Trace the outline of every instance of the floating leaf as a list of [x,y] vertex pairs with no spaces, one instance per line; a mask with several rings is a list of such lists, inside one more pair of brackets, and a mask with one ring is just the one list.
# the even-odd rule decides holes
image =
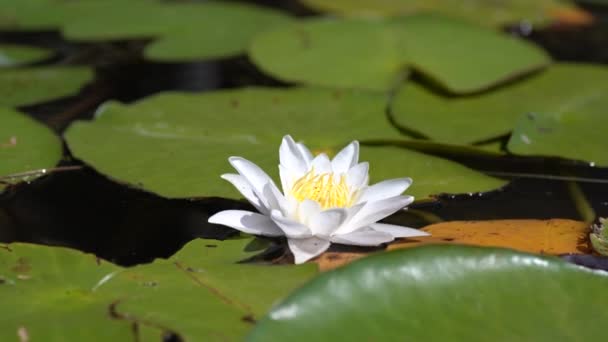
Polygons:
[[429,1],[419,0],[402,1],[398,0],[378,0],[372,1],[350,0],[336,0],[332,1],[314,0],[300,0],[306,5],[314,9],[347,16],[392,16],[432,11],[463,18],[489,26],[501,26],[520,21],[536,24],[544,24],[565,11],[582,11],[576,8],[570,1],[552,0],[529,1],[525,0],[512,0],[496,2],[481,0],[464,1],[454,0]]
[[485,29],[460,21],[437,15],[418,15],[395,21],[401,29],[400,32],[405,45],[405,52],[413,68],[419,71],[448,91],[454,93],[470,93],[482,91],[543,67],[550,63],[550,59],[544,51],[531,43],[491,30]]
[[429,232],[432,236],[407,239],[390,245],[389,249],[409,248],[427,244],[439,243],[444,244],[464,244],[481,246],[509,248],[525,252],[556,255],[572,253],[587,253],[591,252],[587,236],[589,232],[589,225],[583,222],[561,219],[554,219],[550,220],[501,220],[479,221],[454,221],[435,224],[422,228],[425,232]]
[[51,52],[45,49],[33,47],[17,45],[1,44],[0,47],[0,67],[10,67],[35,62],[47,58],[51,55]]
[[293,341],[341,340],[381,341],[515,341],[584,341],[596,339],[604,333],[603,326],[592,323],[608,320],[608,299],[600,294],[608,285],[608,278],[603,274],[591,272],[557,259],[520,253],[509,250],[459,246],[428,246],[409,250],[384,253],[366,258],[334,271],[322,274],[291,295],[259,322],[249,336],[248,341],[288,340]]
[[249,56],[256,65],[269,74],[285,81],[334,87],[385,90],[395,83],[406,69],[406,55],[401,51],[398,33],[391,29],[386,21],[378,20],[339,20],[324,18],[304,21],[279,29],[265,32],[255,37],[249,51]]
[[[252,88],[199,94],[167,94],[156,96],[129,106],[119,105],[106,106],[94,122],[79,122],[72,125],[66,133],[66,138],[73,154],[106,175],[167,197],[234,196],[239,194],[231,185],[218,178],[222,173],[233,172],[227,160],[229,156],[238,155],[253,161],[278,180],[278,146],[283,135],[291,134],[318,152],[324,151],[332,154],[352,140],[399,137],[399,133],[389,124],[383,111],[385,99],[383,95],[354,91],[335,91],[311,88],[277,89]],[[415,177],[417,185],[412,193],[422,199],[436,192],[485,191],[501,186],[503,182],[480,174],[455,163],[438,158],[394,148],[374,148],[372,153],[363,152],[362,159],[372,161],[372,181],[407,176]]]
[[544,52],[530,43],[490,30],[446,17],[429,15],[419,15],[391,20],[375,19],[313,19],[261,33],[255,37],[249,51],[251,59],[263,70],[273,76],[286,81],[318,85],[379,90],[388,90],[410,68],[418,70],[451,93],[467,93],[481,91],[547,65],[550,60]]
[[563,108],[566,112],[544,113],[531,113],[522,116],[515,128],[507,146],[510,151],[520,155],[553,156],[590,162],[595,165],[608,166],[608,155],[605,129],[597,129],[608,127],[608,117],[606,110],[608,103],[608,87],[604,87],[604,92],[599,91],[593,96],[585,99],[587,104],[585,108],[576,110],[571,108]]
[[87,0],[73,1],[38,1],[26,0],[21,4],[11,4],[4,16],[9,16],[12,20],[0,18],[0,26],[7,26],[13,28],[44,29],[61,29],[65,37],[72,40],[86,41],[97,40],[119,40],[139,38],[157,38],[145,48],[145,56],[157,60],[193,60],[226,57],[241,54],[248,45],[252,37],[259,32],[291,21],[289,16],[273,9],[252,5],[214,1],[195,2],[144,0],[126,2],[118,0],[96,1]]
[[361,160],[369,161],[372,181],[377,181],[406,176],[410,177],[414,180],[407,192],[418,200],[426,199],[431,195],[446,193],[454,194],[484,192],[497,189],[505,185],[506,181],[488,176],[470,169],[460,164],[436,157],[396,147],[363,147],[361,149]]
[[[608,68],[592,65],[559,63],[552,66],[543,72],[487,93],[464,97],[447,97],[433,92],[415,83],[408,83],[402,87],[394,99],[391,110],[392,116],[397,124],[420,133],[434,140],[446,143],[463,144],[486,140],[506,134],[512,130],[520,116],[527,113],[554,113],[571,112],[595,114],[604,114],[604,110],[608,105]],[[564,86],[569,84],[577,86]]]
[[[266,312],[275,301],[316,273],[316,265],[290,266],[268,266],[234,263],[253,255],[256,251],[245,251],[250,239],[240,239],[221,242],[212,240],[194,240],[169,260],[158,260],[151,264],[128,268],[122,268],[97,259],[93,256],[69,249],[25,244],[12,244],[0,247],[0,300],[12,310],[5,313],[0,324],[0,339],[13,340],[19,329],[24,329],[32,340],[107,341],[111,339],[119,341],[132,339],[132,323],[158,332],[169,331],[176,333],[185,341],[196,341],[222,339],[235,340],[243,336],[256,318]],[[48,315],[50,309],[54,314]]]
[[32,179],[36,174],[26,173],[18,176],[7,178],[8,175],[49,168],[55,166],[62,156],[62,144],[60,139],[48,128],[23,114],[10,109],[0,107],[0,148],[0,190],[3,184],[11,183],[26,179]]
[[0,99],[0,106],[18,106],[37,103],[54,99],[70,95],[76,93],[82,86],[93,78],[93,73],[90,69],[82,67],[28,67],[30,68],[6,69],[0,69],[0,91],[3,95]]

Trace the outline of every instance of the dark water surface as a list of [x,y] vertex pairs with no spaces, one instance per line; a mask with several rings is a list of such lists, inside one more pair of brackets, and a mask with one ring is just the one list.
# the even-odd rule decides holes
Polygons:
[[[76,170],[58,172],[12,187],[0,197],[0,242],[20,241],[74,247],[122,265],[132,265],[171,255],[187,242],[198,237],[223,239],[235,234],[235,230],[213,227],[207,223],[207,218],[217,211],[232,208],[251,208],[248,204],[238,201],[215,198],[187,200],[169,200],[124,185],[109,179],[72,158],[67,148],[62,166],[79,166]],[[53,48],[58,54],[41,64],[92,64],[96,66],[97,79],[75,96],[20,109],[61,132],[74,120],[91,118],[95,108],[109,98],[127,103],[164,90],[199,91],[256,85],[281,87],[290,86],[262,74],[243,56],[226,59],[193,63],[157,63],[141,60],[141,52],[147,41],[124,41],[99,44],[75,44],[64,41],[58,32],[0,32],[0,42],[23,43]],[[422,227],[430,222],[429,217],[451,220],[507,219],[516,218],[558,218],[583,219],[572,196],[573,183],[577,185],[598,215],[608,217],[608,170],[556,159],[503,157],[490,159],[481,157],[443,155],[480,171],[513,180],[506,188],[489,193],[452,196],[439,196],[436,201],[412,206],[413,210],[394,215],[387,221],[414,227]],[[587,27],[554,27],[538,31],[524,25],[514,25],[504,30],[524,37],[544,47],[557,60],[608,64],[608,12],[599,8],[589,8],[599,16],[595,23]],[[291,1],[256,1],[269,6],[277,6],[301,16],[314,14]],[[579,258],[573,262],[598,263],[597,259],[590,260]]]

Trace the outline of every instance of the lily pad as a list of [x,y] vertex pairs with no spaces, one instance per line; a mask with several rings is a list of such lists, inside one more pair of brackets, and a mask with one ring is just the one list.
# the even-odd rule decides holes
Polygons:
[[550,58],[542,49],[529,42],[488,29],[484,29],[466,22],[439,15],[420,15],[393,20],[400,28],[400,33],[404,43],[404,48],[412,67],[451,93],[472,93],[482,91],[544,67],[550,63]]
[[456,246],[428,246],[380,254],[362,259],[340,269],[322,274],[291,295],[257,324],[247,340],[252,341],[286,340],[295,341],[338,340],[389,341],[515,341],[592,341],[603,334],[603,326],[593,323],[608,319],[608,312],[604,309],[608,303],[608,297],[598,295],[608,286],[608,278],[602,273],[593,273],[555,258],[538,256],[502,249]]
[[509,133],[523,114],[530,113],[561,113],[565,111],[602,116],[608,104],[608,67],[580,64],[557,63],[542,72],[487,93],[464,97],[447,97],[414,83],[408,83],[399,90],[392,104],[391,113],[396,124],[417,132],[433,140],[453,144],[467,144],[486,140]]
[[40,48],[18,45],[0,44],[0,67],[11,67],[34,62],[42,60],[51,56],[52,52],[48,50]]
[[606,97],[608,91],[604,91],[603,95],[595,100],[597,111],[586,112],[581,110],[558,113],[532,113],[522,116],[515,128],[507,146],[510,151],[520,155],[553,156],[589,162],[594,165],[608,167],[608,157],[606,150],[608,146],[605,129],[608,125],[608,118],[606,110],[608,103]]
[[13,19],[0,20],[0,28],[5,21],[5,26],[23,29],[61,29],[65,37],[72,40],[87,41],[98,41],[151,38],[157,38],[145,50],[145,56],[157,60],[192,60],[227,57],[242,53],[253,36],[259,32],[291,21],[289,16],[273,9],[244,4],[215,1],[194,2],[174,1],[144,0],[124,2],[119,0],[97,1],[86,0],[68,1],[39,1],[25,0],[25,3],[11,3],[5,15]]
[[[106,175],[167,197],[237,196],[238,192],[229,184],[219,178],[220,174],[234,172],[227,161],[228,156],[239,155],[251,160],[268,172],[274,179],[278,179],[278,146],[283,135],[290,134],[316,151],[332,154],[351,141],[384,138],[399,138],[399,133],[389,123],[384,113],[384,95],[355,91],[337,91],[313,88],[276,89],[266,88],[251,88],[199,94],[162,94],[128,106],[115,104],[105,105],[94,122],[76,122],[67,131],[65,137],[73,154]],[[374,148],[374,152],[362,156],[372,162],[371,180],[408,176],[414,176],[419,185],[416,193],[421,199],[435,192],[483,191],[496,188],[504,183],[446,160],[395,148]],[[413,175],[405,173],[412,170]]]
[[94,74],[90,69],[83,67],[30,67],[22,68],[0,69],[0,91],[3,95],[0,99],[0,106],[19,106],[38,103],[70,95],[76,93],[83,85],[92,80]]
[[399,36],[384,20],[366,20],[358,19],[340,20],[323,18],[304,21],[275,30],[265,32],[255,37],[249,50],[250,59],[261,69],[271,75],[284,81],[343,88],[356,88],[378,90],[385,90],[397,82],[403,73],[407,71],[407,59],[400,47]]
[[316,10],[349,16],[393,16],[431,11],[459,17],[489,26],[502,26],[506,24],[522,21],[534,24],[543,24],[550,21],[561,12],[574,10],[577,8],[570,1],[552,0],[529,1],[525,0],[511,0],[496,2],[481,0],[471,0],[467,1],[451,0],[428,1],[420,0],[377,0],[373,1],[357,0],[336,0],[332,1],[314,0],[300,0],[306,5]]
[[[155,329],[159,336],[166,331],[176,333],[185,341],[235,340],[241,338],[251,326],[251,322],[268,310],[274,301],[283,297],[317,272],[315,265],[290,266],[266,266],[234,263],[260,250],[245,251],[251,239],[239,239],[221,242],[212,240],[194,240],[169,260],[158,260],[151,264],[128,268],[119,267],[98,259],[91,255],[64,248],[15,243],[0,247],[0,298],[3,304],[12,309],[6,312],[0,325],[0,339],[12,341],[20,329],[31,338],[52,341],[74,340],[103,341],[113,339],[120,341],[133,339],[133,330],[137,335],[139,325],[151,335]],[[53,315],[47,315],[52,308]]]
[[311,19],[264,32],[255,37],[249,51],[252,61],[263,70],[273,76],[286,81],[317,85],[378,90],[384,91],[392,87],[411,69],[419,71],[449,92],[458,93],[468,93],[481,91],[542,67],[550,62],[549,57],[541,50],[530,43],[503,34],[490,29],[486,29],[447,17],[434,15],[419,15],[389,20],[377,19]]
[[4,178],[8,175],[49,168],[55,166],[62,156],[62,144],[60,138],[54,134],[51,130],[40,123],[23,114],[10,109],[0,107],[0,121],[3,123],[0,126],[0,179],[0,189],[3,182],[8,183],[16,182],[23,179],[32,179],[31,175],[25,174],[21,177]]
[[398,147],[384,146],[373,147],[363,146],[361,150],[361,160],[370,161],[370,178],[372,182],[377,182],[382,180],[407,176],[414,180],[411,186],[406,192],[414,197],[418,200],[426,199],[434,195],[445,193],[453,194],[483,192],[494,190],[506,185],[506,181],[488,176],[451,161]]

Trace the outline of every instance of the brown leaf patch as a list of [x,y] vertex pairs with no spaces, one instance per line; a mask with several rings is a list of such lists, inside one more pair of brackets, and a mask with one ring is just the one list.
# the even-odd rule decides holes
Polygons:
[[414,247],[423,245],[440,243],[451,244],[461,244],[509,248],[525,252],[555,255],[573,253],[577,254],[586,253],[591,253],[588,237],[589,227],[586,223],[577,221],[562,219],[553,219],[549,220],[501,220],[479,221],[456,221],[440,223],[427,226],[421,230],[429,232],[432,236],[406,239],[401,240],[388,246],[389,250]]

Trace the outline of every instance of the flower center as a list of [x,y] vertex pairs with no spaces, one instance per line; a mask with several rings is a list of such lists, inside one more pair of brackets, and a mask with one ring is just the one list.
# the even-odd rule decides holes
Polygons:
[[306,199],[312,200],[318,202],[322,209],[341,207],[346,207],[351,205],[352,198],[347,184],[345,175],[341,175],[338,179],[333,173],[315,174],[313,169],[295,182],[291,191],[291,195],[300,202]]

